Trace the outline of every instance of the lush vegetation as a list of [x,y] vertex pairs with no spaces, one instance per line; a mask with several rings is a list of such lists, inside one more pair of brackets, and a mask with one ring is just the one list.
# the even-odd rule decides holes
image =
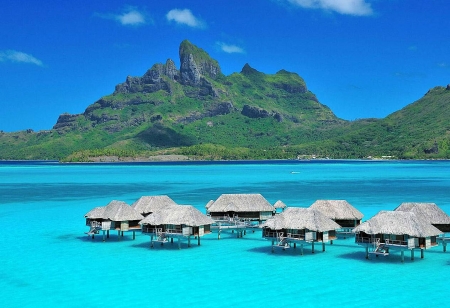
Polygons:
[[[433,88],[421,99],[383,119],[364,119],[350,122],[337,118],[329,108],[319,103],[315,95],[308,90],[303,79],[296,74],[282,70],[272,75],[267,75],[252,68],[246,63],[241,72],[225,76],[220,73],[214,78],[203,76],[202,84],[194,85],[162,74],[157,81],[136,77],[132,88],[105,96],[86,108],[82,115],[61,115],[53,130],[34,132],[30,130],[12,133],[0,133],[0,159],[53,159],[69,161],[88,161],[94,157],[146,158],[153,155],[170,154],[186,155],[192,159],[218,160],[320,158],[357,158],[378,157],[408,159],[450,159],[450,89],[442,87]],[[217,63],[204,51],[184,40],[180,53],[191,53],[199,66],[205,63],[220,70]]]

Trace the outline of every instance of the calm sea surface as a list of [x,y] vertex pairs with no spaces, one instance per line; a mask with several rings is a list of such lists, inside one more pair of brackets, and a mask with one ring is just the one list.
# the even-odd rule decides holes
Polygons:
[[103,206],[115,199],[131,204],[141,196],[167,194],[179,204],[190,204],[205,212],[204,207],[209,200],[216,199],[223,193],[260,193],[271,203],[281,200],[289,206],[309,207],[316,199],[345,199],[362,212],[365,221],[381,210],[392,210],[403,202],[433,202],[450,214],[450,162],[317,161],[303,162],[286,162],[135,164],[76,164],[0,162],[0,215],[2,230],[0,244],[0,307],[7,307],[198,307],[357,307],[361,306],[394,307],[448,307],[450,284],[450,252],[444,253],[441,246],[426,251],[424,260],[418,251],[413,262],[407,252],[403,264],[399,253],[384,257],[365,259],[364,249],[349,239],[336,241],[322,252],[320,244],[313,255],[307,245],[302,256],[299,249],[271,252],[271,243],[261,238],[261,232],[249,233],[241,239],[230,232],[223,233],[219,241],[216,233],[203,237],[199,247],[195,240],[190,248],[184,241],[180,251],[175,243],[149,249],[149,236],[137,234],[135,241],[130,234],[119,240],[115,231],[105,243],[99,235],[93,240],[86,235],[84,214],[96,206]]

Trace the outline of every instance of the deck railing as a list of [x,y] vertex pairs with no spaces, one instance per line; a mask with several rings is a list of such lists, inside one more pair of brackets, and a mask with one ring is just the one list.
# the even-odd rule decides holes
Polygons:
[[[355,236],[355,242],[358,243],[378,244],[380,242],[380,238],[364,237],[357,236],[356,238]],[[398,240],[385,239],[384,242],[384,244],[388,245],[399,246],[408,246],[408,241]]]
[[285,234],[284,232],[276,231],[267,231],[265,232],[264,233],[264,237],[273,238],[280,238],[280,237],[293,240],[305,240],[305,235],[303,234],[295,234],[289,233]]

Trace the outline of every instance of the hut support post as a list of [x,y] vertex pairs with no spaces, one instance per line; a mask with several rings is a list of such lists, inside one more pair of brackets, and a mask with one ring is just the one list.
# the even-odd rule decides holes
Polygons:
[[401,250],[401,260],[403,264],[404,261],[404,250]]
[[296,249],[296,243],[294,241],[294,249]]
[[446,252],[446,248],[447,244],[444,238],[443,243],[443,252]]
[[107,238],[109,238],[109,230],[107,230]]
[[92,235],[92,239],[94,239],[94,232]]
[[171,243],[173,244],[173,236],[171,239]]
[[424,257],[424,249],[421,249],[421,259],[425,258]]
[[411,249],[411,260],[414,260],[414,249]]
[[325,252],[325,242],[322,242],[322,251]]
[[220,236],[221,232],[220,226],[219,224],[218,235],[218,240],[220,240]]
[[105,230],[102,231],[103,235],[103,242],[105,242]]
[[312,253],[315,253],[314,248],[314,241],[312,241]]
[[133,240],[135,240],[135,231],[133,231]]
[[198,246],[200,246],[200,236],[196,237],[198,238]]
[[303,244],[304,243],[300,244],[301,251],[301,255],[303,255]]
[[120,229],[118,232],[118,237],[120,240]]
[[190,236],[188,236],[188,247],[192,247],[190,245]]
[[330,243],[330,245],[333,245],[333,240],[331,240]]
[[180,242],[180,237],[178,237],[178,249],[181,249]]
[[366,250],[366,254],[365,258],[368,259],[369,259],[369,249],[368,245],[366,245],[365,250]]

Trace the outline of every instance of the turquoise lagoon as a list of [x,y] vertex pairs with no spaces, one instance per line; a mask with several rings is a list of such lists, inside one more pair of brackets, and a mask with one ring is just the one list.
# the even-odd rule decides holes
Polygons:
[[289,206],[309,207],[316,199],[345,199],[362,212],[365,221],[381,210],[392,210],[402,202],[434,202],[450,214],[450,162],[442,161],[283,161],[279,162],[209,163],[65,164],[36,162],[0,162],[0,214],[2,229],[0,252],[0,307],[207,307],[357,307],[361,306],[396,307],[444,307],[448,302],[450,267],[450,252],[444,253],[441,246],[426,251],[424,260],[417,251],[413,262],[407,253],[403,264],[399,254],[365,260],[363,248],[355,245],[352,239],[336,241],[322,252],[319,245],[313,255],[307,246],[302,257],[299,249],[271,252],[270,242],[261,238],[261,231],[249,233],[241,239],[231,232],[223,233],[219,241],[216,233],[203,237],[199,247],[195,240],[190,248],[184,241],[180,251],[175,243],[149,249],[149,236],[137,234],[135,241],[130,234],[119,240],[115,232],[105,243],[99,235],[93,240],[84,234],[88,229],[85,225],[84,214],[94,207],[105,205],[114,199],[132,203],[141,196],[167,194],[179,204],[190,204],[204,212],[205,203],[225,193],[260,193],[272,203],[281,200]]

